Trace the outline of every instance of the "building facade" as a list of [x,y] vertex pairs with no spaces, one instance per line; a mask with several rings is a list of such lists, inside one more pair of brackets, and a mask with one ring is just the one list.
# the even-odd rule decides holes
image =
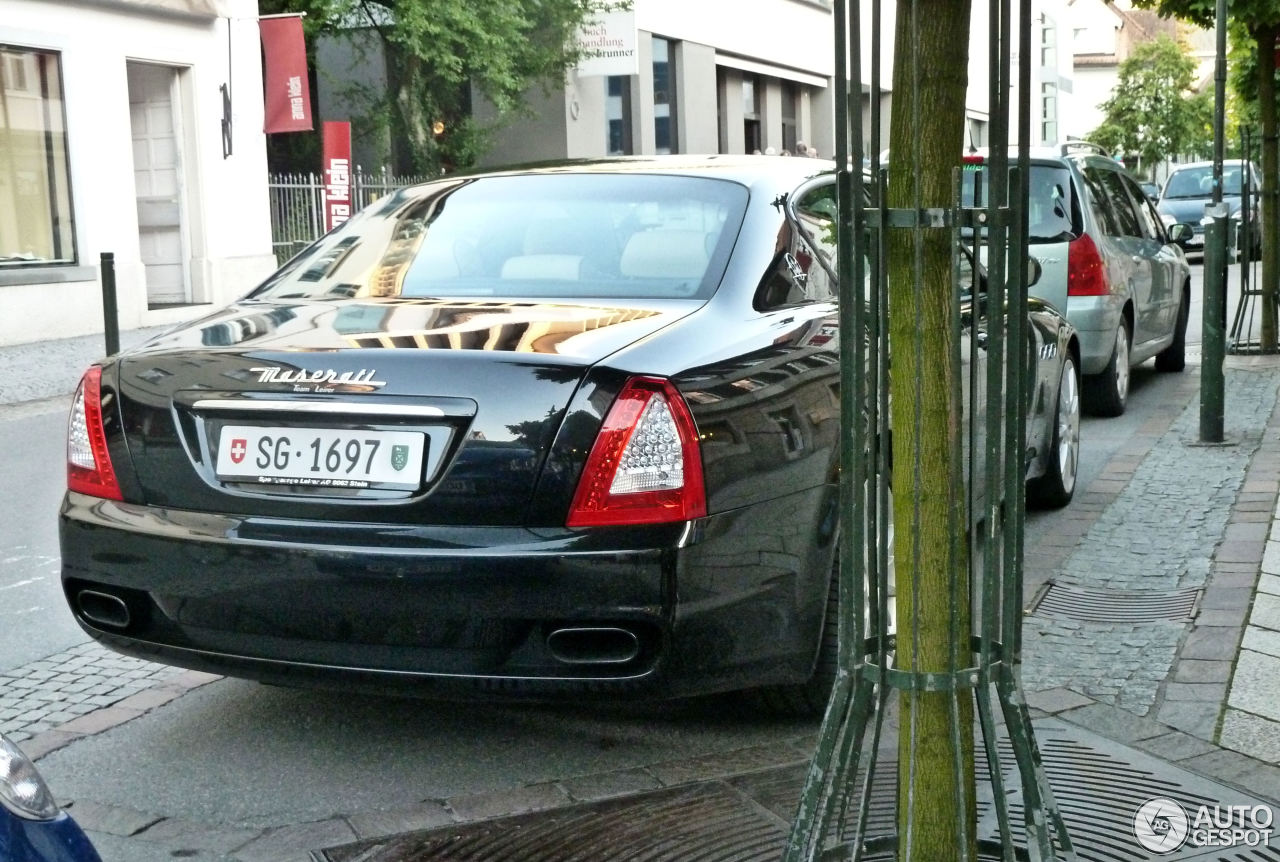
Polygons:
[[[834,61],[831,4],[817,0],[758,0],[746,16],[740,0],[638,0],[634,4],[637,74],[608,76],[569,73],[564,89],[547,97],[533,93],[537,117],[505,127],[484,159],[489,165],[546,158],[586,158],[625,154],[795,152],[799,143],[815,146],[821,155],[830,156],[834,146],[832,80]],[[478,102],[476,110],[483,116],[488,108]]]
[[239,297],[274,268],[267,197],[261,66],[256,0],[0,0],[0,345],[101,332],[104,327],[99,267],[102,252],[114,255],[120,328],[162,325],[195,317],[203,307]]

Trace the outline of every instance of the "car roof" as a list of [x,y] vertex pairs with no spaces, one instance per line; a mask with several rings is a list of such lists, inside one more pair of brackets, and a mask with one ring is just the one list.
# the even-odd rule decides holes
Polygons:
[[[1176,173],[1183,170],[1190,169],[1198,169],[1211,168],[1215,163],[1210,160],[1205,160],[1180,164],[1175,166],[1170,170],[1170,174]],[[1238,166],[1246,162],[1245,160],[1238,159],[1224,159],[1222,164]]]

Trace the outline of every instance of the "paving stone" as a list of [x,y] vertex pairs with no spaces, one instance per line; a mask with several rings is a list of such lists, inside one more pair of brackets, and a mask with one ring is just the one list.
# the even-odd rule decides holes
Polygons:
[[1248,605],[1227,609],[1201,609],[1196,615],[1196,624],[1200,626],[1213,627],[1225,627],[1240,628],[1244,623],[1249,612]]
[[561,780],[560,784],[574,801],[593,801],[660,788],[662,784],[658,779],[646,770],[637,768]]
[[1256,759],[1226,748],[1218,748],[1217,750],[1180,761],[1179,765],[1201,774],[1238,786],[1244,785],[1246,779],[1264,765]]
[[63,725],[58,729],[68,732],[90,735],[101,732],[136,718],[143,713],[137,710],[121,709],[117,707],[109,707],[86,714]]
[[1257,585],[1257,591],[1280,596],[1280,575],[1268,574],[1264,573],[1259,578]]
[[1159,722],[1206,740],[1212,740],[1222,708],[1221,701],[1214,702],[1196,701],[1167,701],[1158,708],[1157,715]]
[[81,738],[82,734],[69,733],[58,730],[49,730],[22,740],[20,747],[29,758],[34,761],[53,751],[57,750]]
[[648,769],[663,785],[668,786],[747,772],[802,761],[805,757],[790,749],[769,745],[749,747],[707,756],[650,765]]
[[220,826],[180,819],[167,818],[148,827],[136,836],[138,840],[166,847],[173,858],[186,858],[193,855],[192,851],[202,851],[228,855],[261,834],[262,830]]
[[1226,693],[1227,686],[1226,681],[1220,682],[1172,682],[1167,684],[1164,691],[1166,701],[1203,701],[1221,705]]
[[1226,682],[1230,679],[1233,663],[1227,660],[1220,660],[1216,661],[1192,659],[1183,659],[1178,661],[1174,668],[1173,680],[1177,682],[1192,683]]
[[357,837],[349,825],[343,820],[336,818],[270,830],[237,850],[235,855],[238,862],[292,862],[312,859],[311,850],[319,848],[331,847],[354,841]]
[[1270,525],[1265,523],[1229,523],[1223,537],[1228,541],[1246,541],[1262,543],[1266,541],[1270,530]]
[[1249,619],[1250,625],[1259,626],[1280,632],[1280,596],[1264,593],[1260,593],[1255,596],[1253,607]]
[[1233,627],[1216,627],[1196,626],[1191,631],[1179,652],[1179,656],[1186,658],[1213,660],[1229,660],[1235,657],[1240,636],[1240,629]]
[[379,838],[403,833],[435,828],[453,823],[454,819],[444,804],[433,800],[415,805],[364,813],[347,817],[347,822],[360,839]]
[[1122,709],[1101,704],[1095,704],[1059,713],[1057,717],[1115,740],[1129,743],[1166,734],[1170,729],[1157,721],[1134,715]]
[[485,819],[501,815],[548,809],[566,804],[571,800],[562,788],[552,782],[486,793],[462,795],[448,798],[446,803],[460,821],[468,821]]
[[[1261,568],[1262,572],[1274,575],[1280,575],[1280,540],[1276,541],[1268,541],[1265,547],[1263,557],[1261,561]],[[1280,520],[1280,514],[1276,517]]]
[[1280,761],[1280,721],[1251,714],[1229,706],[1224,713],[1219,741],[1222,745],[1274,764]]
[[1280,657],[1280,633],[1254,626],[1248,626],[1241,643],[1241,648],[1273,656]]
[[1217,746],[1207,740],[1179,731],[1174,731],[1160,736],[1138,741],[1133,745],[1164,760],[1178,761],[1217,750]]
[[1216,558],[1228,562],[1240,562],[1257,563],[1262,561],[1263,555],[1263,549],[1260,543],[1249,541],[1224,541],[1218,548]]
[[69,812],[83,828],[124,837],[132,836],[163,819],[159,816],[122,806],[102,804],[91,800],[76,800],[69,805]]
[[1252,586],[1244,587],[1231,587],[1219,586],[1215,577],[1214,581],[1208,585],[1200,599],[1199,606],[1201,612],[1208,610],[1247,609],[1250,605],[1254,592]]
[[1228,700],[1230,706],[1271,719],[1280,720],[1280,698],[1276,697],[1277,682],[1280,678],[1280,658],[1243,649],[1238,659]]
[[1048,714],[1054,714],[1067,710],[1089,705],[1093,702],[1090,698],[1067,688],[1059,687],[1042,691],[1029,692],[1026,697],[1027,704]]

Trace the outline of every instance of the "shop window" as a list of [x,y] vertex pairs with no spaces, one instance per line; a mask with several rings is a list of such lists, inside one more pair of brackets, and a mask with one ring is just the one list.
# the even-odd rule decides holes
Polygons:
[[760,97],[762,90],[762,85],[758,76],[752,75],[744,75],[743,83],[744,148],[746,153],[760,153],[762,140],[761,129]]
[[629,155],[634,153],[631,117],[631,76],[608,76],[607,81],[606,99],[607,143],[608,155]]
[[652,42],[655,151],[658,155],[678,152],[676,120],[675,82],[676,74],[673,43],[666,39],[654,36]]
[[29,265],[72,264],[76,261],[70,191],[65,114],[58,53],[0,45],[0,269]]

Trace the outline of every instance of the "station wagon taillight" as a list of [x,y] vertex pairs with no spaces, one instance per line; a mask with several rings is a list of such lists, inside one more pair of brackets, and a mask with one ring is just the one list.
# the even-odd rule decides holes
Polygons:
[[706,515],[706,503],[700,452],[695,424],[686,402],[669,380],[637,376],[626,383],[605,418],[599,434],[588,457],[567,520],[568,527],[644,524],[682,521]]
[[67,485],[69,490],[101,498],[122,500],[123,496],[111,463],[106,442],[101,391],[101,368],[93,365],[84,375],[75,395],[68,422],[67,447]]
[[1095,241],[1087,234],[1082,234],[1068,244],[1068,296],[1095,296],[1106,295],[1111,292],[1105,269],[1105,265]]

